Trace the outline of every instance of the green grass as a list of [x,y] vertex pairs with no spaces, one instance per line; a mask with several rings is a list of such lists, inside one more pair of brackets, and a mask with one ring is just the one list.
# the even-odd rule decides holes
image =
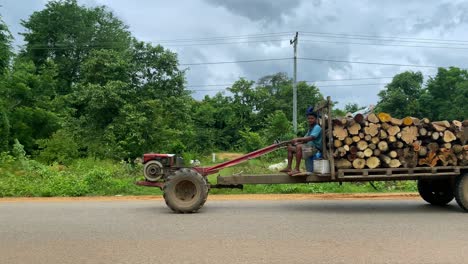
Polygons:
[[[142,164],[132,165],[125,162],[118,162],[107,160],[98,160],[90,158],[76,160],[67,166],[57,164],[45,165],[34,160],[25,158],[17,159],[5,154],[0,154],[0,197],[40,197],[63,196],[96,196],[103,195],[107,196],[120,195],[159,195],[163,193],[157,188],[144,187],[133,184],[138,180],[143,180]],[[240,194],[244,193],[255,194],[296,193],[357,193],[380,192],[411,192],[416,191],[415,181],[404,181],[402,182],[375,182],[376,190],[368,183],[345,183],[341,185],[336,183],[304,184],[244,185],[244,190],[232,189],[211,189],[210,194]],[[219,175],[224,176],[240,173],[249,174],[260,174],[268,173],[268,165],[283,159],[272,156],[264,158],[257,159],[220,171]],[[208,179],[210,183],[215,184],[217,175],[210,175]]]

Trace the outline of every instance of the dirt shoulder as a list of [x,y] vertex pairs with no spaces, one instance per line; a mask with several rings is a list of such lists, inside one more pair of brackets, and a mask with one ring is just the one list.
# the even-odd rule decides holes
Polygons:
[[[242,201],[251,200],[331,200],[366,200],[370,199],[381,200],[410,200],[419,199],[419,195],[416,193],[367,193],[345,194],[328,193],[326,194],[247,194],[225,195],[209,195],[207,200],[228,201],[234,201],[238,200]],[[157,196],[101,196],[79,197],[14,197],[0,198],[0,203],[5,202],[51,202],[96,201],[143,201],[150,200],[158,201],[163,200],[162,194]]]

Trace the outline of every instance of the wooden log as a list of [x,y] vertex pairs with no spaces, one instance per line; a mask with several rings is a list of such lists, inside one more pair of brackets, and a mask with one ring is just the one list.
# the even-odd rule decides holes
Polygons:
[[362,140],[358,142],[357,143],[357,148],[362,151],[366,149],[368,147],[368,143],[366,141]]
[[392,145],[394,148],[400,149],[404,147],[404,143],[400,141],[395,141],[397,142],[393,142]]
[[364,139],[369,142],[371,142],[372,136],[370,135],[365,135]]
[[362,152],[364,152],[364,156],[368,158],[372,156],[373,154],[373,150],[369,148],[366,149]]
[[357,143],[358,142],[362,139],[358,136],[353,136],[352,138],[353,142]]
[[412,148],[406,147],[408,148],[401,149],[397,151],[398,155],[398,157],[403,167],[408,168],[413,168],[417,166],[418,162],[418,156],[416,152],[414,152]]
[[367,120],[372,123],[379,123],[379,119],[374,113],[371,113],[367,116]]
[[365,134],[361,132],[361,133],[358,134],[358,136],[362,139],[366,138],[365,137]]
[[454,144],[452,147],[452,149],[455,154],[459,154],[463,152],[463,146],[462,146],[458,144]]
[[420,128],[419,129],[419,135],[422,136],[426,136],[428,131],[427,130],[426,128],[422,127]]
[[420,141],[416,141],[412,143],[413,149],[413,151],[418,152],[419,152],[419,151],[421,147],[421,143]]
[[372,143],[370,143],[369,145],[368,143],[368,149],[369,147],[372,151],[373,150],[377,148],[376,144]]
[[423,157],[427,156],[427,147],[425,146],[420,146],[420,148],[418,152],[419,157]]
[[444,143],[442,146],[443,148],[450,149],[452,148],[452,144],[450,143]]
[[408,126],[412,126],[413,124],[413,118],[411,117],[405,117],[402,121],[403,125]]
[[388,147],[388,143],[385,141],[380,141],[378,144],[378,149],[382,151],[380,152],[387,152],[389,148]]
[[388,135],[393,136],[394,136],[399,132],[401,131],[399,126],[391,126],[387,129]]
[[372,137],[376,136],[379,132],[379,128],[377,124],[372,123],[370,124],[368,125],[370,126],[364,127],[364,131],[367,135],[371,135]]
[[413,117],[412,118],[411,116],[413,125],[418,126],[419,126],[421,122],[420,123],[420,119]]
[[436,143],[434,142],[432,142],[428,144],[427,147],[430,151],[431,152],[437,153],[437,152],[439,149],[439,145]]
[[401,119],[393,118],[391,118],[390,123],[395,126],[401,126],[403,123]]
[[349,161],[345,159],[337,159],[339,160],[335,160],[335,164],[336,168],[341,169],[348,169],[352,168],[352,163]]
[[387,140],[388,142],[392,143],[397,141],[397,138],[394,136],[389,136]]
[[451,165],[456,166],[458,160],[454,153],[453,153],[451,149],[443,148],[441,148],[439,153],[438,157],[444,167],[445,166]]
[[357,147],[355,146],[350,146],[349,152],[352,154],[356,154],[358,151]]
[[377,114],[379,120],[383,123],[390,122],[391,118],[392,118],[390,114],[382,112],[380,112],[379,114],[378,112],[378,116]]
[[358,158],[354,160],[352,164],[353,166],[353,168],[358,169],[363,169],[365,167],[366,163],[366,161],[365,160],[361,158]]
[[451,142],[457,139],[456,137],[451,131],[447,130],[445,131],[444,132],[443,141],[447,143]]
[[355,135],[359,134],[360,128],[361,130],[361,125],[359,123],[355,123],[353,124],[349,126],[348,125],[348,130],[349,134],[354,135]]
[[343,141],[339,140],[340,139],[336,139],[332,142],[335,144],[333,144],[335,148],[339,148],[339,147],[343,146]]
[[380,139],[386,139],[388,136],[387,132],[384,130],[380,130]]
[[364,115],[362,114],[356,114],[354,117],[355,122],[361,124],[365,121]]
[[388,156],[394,159],[398,157],[398,153],[394,150],[390,151],[388,155],[390,155]]
[[401,166],[401,164],[400,160],[396,159],[392,159],[390,162],[389,167],[393,168],[397,168]]
[[381,129],[388,130],[392,125],[388,123],[381,123],[380,126],[381,124]]
[[441,126],[446,128],[450,128],[450,123],[446,120],[442,121],[435,121],[431,123],[434,125],[436,125]]
[[442,132],[446,130],[447,128],[444,126],[437,124],[434,122],[432,124],[433,129],[438,132]]
[[333,136],[338,139],[340,140],[344,140],[348,135],[348,131],[344,127],[335,125],[334,127],[333,125]]
[[347,152],[343,147],[340,147],[336,149],[334,153],[334,156],[337,157],[343,157],[345,156]]
[[348,154],[347,156],[347,160],[349,160],[351,162],[355,160],[357,158],[358,158],[356,154]]
[[379,158],[382,162],[384,165],[389,166],[390,163],[392,159],[388,156],[383,154],[381,154],[380,153]]
[[376,149],[373,150],[373,154],[374,156],[378,156],[381,155],[381,151],[380,150],[376,148]]
[[430,151],[426,157],[418,160],[420,161],[417,163],[421,166],[425,166],[424,165],[431,167],[435,167],[436,166],[439,159],[436,154],[436,152]]
[[370,143],[377,144],[380,142],[380,139],[377,137],[372,137],[370,141],[372,142]]
[[371,169],[373,169],[379,167],[380,163],[380,160],[376,157],[369,157],[366,161],[366,166],[370,168]]
[[346,126],[348,122],[347,119],[348,118],[342,118],[341,120],[341,124],[344,126]]
[[453,120],[452,123],[453,127],[458,128],[460,130],[463,126],[462,122],[461,122],[457,120]]
[[351,137],[346,137],[344,140],[344,144],[346,145],[350,145],[354,142],[353,141]]
[[418,133],[418,128],[415,126],[406,126],[408,127],[404,127],[401,133],[401,139],[407,144],[411,144],[417,139]]
[[430,124],[430,120],[428,118],[425,118],[421,119],[421,124],[424,125],[429,125]]
[[364,157],[365,159],[365,155],[363,151],[358,151],[356,154],[357,158],[363,159]]
[[433,132],[432,134],[431,132],[431,137],[433,141],[437,141],[439,139],[440,135],[438,132]]

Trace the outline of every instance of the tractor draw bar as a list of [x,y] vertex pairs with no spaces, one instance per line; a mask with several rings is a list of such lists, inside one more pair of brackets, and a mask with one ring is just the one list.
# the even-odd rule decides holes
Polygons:
[[202,175],[205,176],[216,173],[220,170],[229,167],[233,166],[251,159],[253,159],[266,154],[287,146],[292,141],[285,141],[283,142],[277,143],[261,149],[252,152],[244,155],[235,159],[221,163],[217,165],[209,167],[194,167],[193,169],[195,170]]

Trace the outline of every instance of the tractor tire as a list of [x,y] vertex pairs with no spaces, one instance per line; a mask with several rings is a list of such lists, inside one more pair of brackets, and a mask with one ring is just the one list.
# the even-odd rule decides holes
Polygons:
[[446,205],[451,202],[454,198],[453,185],[451,179],[418,179],[418,189],[419,193],[423,200],[424,200],[430,204],[438,206],[442,206]]
[[467,173],[459,175],[456,179],[454,194],[457,202],[460,207],[467,212],[468,212],[468,173]]
[[165,201],[168,207],[177,213],[195,213],[203,206],[207,199],[209,190],[207,182],[205,178],[194,170],[184,168],[177,171],[173,174],[167,177],[166,181],[163,188]]

